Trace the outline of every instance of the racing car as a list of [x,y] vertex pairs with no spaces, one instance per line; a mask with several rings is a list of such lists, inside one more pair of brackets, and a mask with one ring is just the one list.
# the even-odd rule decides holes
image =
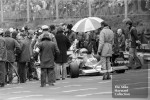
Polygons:
[[[75,51],[68,51],[67,53],[69,57],[67,71],[71,78],[76,78],[80,76],[81,75],[100,75],[106,73],[106,70],[102,70],[102,66],[100,65],[95,67],[94,65],[97,64],[100,59],[100,57],[98,56],[96,56],[92,54],[88,54],[87,51],[88,53],[87,49],[83,48],[81,49],[79,49]],[[116,72],[117,73],[123,73],[129,68],[125,65],[128,63],[128,60],[125,60],[124,57],[122,57],[118,56],[115,60],[113,64],[112,65],[111,69],[109,70],[108,71],[112,73]]]

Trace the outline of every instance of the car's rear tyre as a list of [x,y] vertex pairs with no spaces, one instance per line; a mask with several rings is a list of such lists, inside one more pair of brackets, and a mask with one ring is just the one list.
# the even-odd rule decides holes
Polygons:
[[79,77],[79,67],[77,63],[78,62],[73,62],[71,63],[70,64],[70,76],[71,78],[75,78]]

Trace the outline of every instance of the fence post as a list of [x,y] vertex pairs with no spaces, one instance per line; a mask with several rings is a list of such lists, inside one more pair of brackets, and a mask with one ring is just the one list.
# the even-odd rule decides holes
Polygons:
[[4,19],[3,14],[3,0],[1,0],[0,4],[1,2],[1,23],[5,22],[4,21],[3,17]]
[[30,0],[27,0],[27,22],[30,22],[30,4],[29,6]]
[[56,8],[56,19],[59,19],[59,15],[58,12],[59,14],[58,9],[58,0],[55,0]]
[[89,17],[91,17],[91,1],[89,0],[88,1],[89,7],[88,5],[89,9]]
[[124,0],[125,8],[125,16],[124,16],[126,20],[128,17],[128,0]]

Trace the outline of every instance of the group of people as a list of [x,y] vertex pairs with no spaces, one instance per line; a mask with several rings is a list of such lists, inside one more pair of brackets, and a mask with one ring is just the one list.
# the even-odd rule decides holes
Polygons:
[[[49,26],[45,25],[42,26],[36,30],[32,30],[27,27],[25,27],[21,29],[16,29],[10,28],[9,30],[3,31],[1,28],[0,33],[0,86],[3,86],[2,87],[7,83],[12,83],[13,79],[13,75],[14,65],[17,69],[17,70],[19,77],[20,83],[24,83],[28,80],[38,79],[34,63],[39,60],[40,60],[41,75],[41,87],[45,86],[47,82],[46,83],[47,78],[48,80],[49,85],[54,85],[54,81],[62,79],[63,80],[67,77],[66,72],[66,68],[65,64],[67,61],[67,50],[70,48],[72,39],[73,35],[72,30],[71,32],[72,25],[62,24],[64,25],[60,25],[56,30],[54,25]],[[62,68],[62,74],[61,71],[61,66]],[[64,34],[65,31],[65,36]]]
[[[50,26],[44,25],[40,27],[35,31],[25,27],[21,29],[15,29],[11,28],[4,32],[1,28],[0,33],[0,87],[4,87],[6,83],[12,83],[13,79],[13,65],[17,66],[17,71],[19,75],[20,83],[25,83],[28,79],[31,80],[35,79],[38,80],[37,74],[34,63],[40,59],[41,77],[41,87],[45,87],[47,83],[52,87],[56,81],[62,79],[63,81],[67,77],[67,73],[66,66],[68,55],[67,57],[67,52],[75,40],[76,39],[79,41],[76,48],[86,48],[88,51],[88,53],[93,53],[100,56],[100,61],[94,66],[102,65],[102,70],[108,70],[111,68],[111,64],[110,60],[113,56],[114,52],[115,53],[113,49],[117,41],[117,46],[119,49],[119,51],[124,51],[126,46],[125,45],[126,40],[129,48],[129,52],[131,56],[129,59],[129,68],[133,68],[133,64],[137,67],[141,67],[141,66],[136,55],[136,45],[139,41],[136,28],[132,26],[132,22],[133,21],[129,20],[125,22],[129,30],[129,38],[125,39],[122,28],[117,30],[117,35],[113,32],[109,26],[105,21],[101,23],[101,28],[97,30],[91,32],[83,33],[74,32],[70,29],[72,29],[72,24],[68,24],[62,23],[57,27],[53,25]],[[111,79],[110,74],[106,73],[102,79]]]

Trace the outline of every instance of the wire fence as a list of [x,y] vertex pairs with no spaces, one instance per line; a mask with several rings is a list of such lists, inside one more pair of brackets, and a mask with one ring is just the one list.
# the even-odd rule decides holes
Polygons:
[[[3,21],[18,21],[25,20],[26,22],[27,18],[30,20],[31,21],[33,21],[37,19],[40,20],[46,19],[53,20],[57,18],[61,19],[65,18],[81,18],[88,17],[90,13],[92,17],[93,16],[107,17],[116,16],[124,16],[125,10],[124,0],[2,0],[1,5],[2,7],[3,5]],[[149,4],[150,6],[150,0],[140,0],[140,3],[138,2],[139,0],[128,0],[128,16],[133,16],[131,15],[138,16],[150,16],[150,10]],[[29,19],[28,17],[27,14],[27,12],[29,12]],[[29,10],[27,10],[27,9],[29,5]],[[58,16],[57,13],[57,9],[58,11]],[[2,13],[1,14],[1,19],[2,17]],[[29,1],[29,3],[26,2]],[[90,2],[90,7],[89,5]],[[57,7],[58,5],[58,9]],[[2,8],[1,11],[2,12]]]

